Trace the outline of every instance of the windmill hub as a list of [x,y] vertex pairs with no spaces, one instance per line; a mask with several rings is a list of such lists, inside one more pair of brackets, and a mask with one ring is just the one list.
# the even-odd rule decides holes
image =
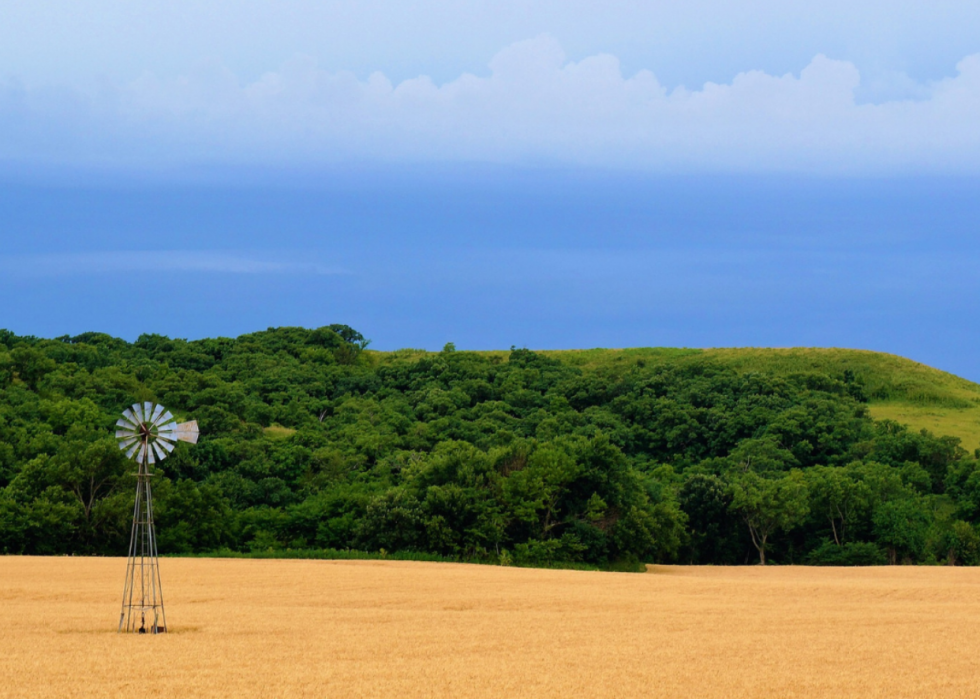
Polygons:
[[[149,402],[135,404],[123,412],[122,417],[116,422],[117,430],[115,434],[120,448],[126,452],[126,457],[135,459],[138,465],[136,494],[119,631],[156,634],[166,632],[166,623],[159,570],[157,545],[155,532],[149,466],[166,458],[174,448],[176,441],[197,443],[199,433],[196,421],[176,423],[173,415],[161,405]],[[150,619],[150,627],[145,626]]]

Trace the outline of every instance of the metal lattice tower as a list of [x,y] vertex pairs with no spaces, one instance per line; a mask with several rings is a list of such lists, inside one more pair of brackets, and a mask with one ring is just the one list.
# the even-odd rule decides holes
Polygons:
[[196,444],[199,432],[196,421],[176,423],[172,414],[161,405],[145,402],[135,404],[124,411],[121,419],[117,421],[116,437],[122,450],[126,450],[126,457],[135,459],[138,465],[135,503],[122,605],[118,631],[130,633],[165,633],[167,628],[159,569],[149,466],[163,460],[172,451],[177,440]]

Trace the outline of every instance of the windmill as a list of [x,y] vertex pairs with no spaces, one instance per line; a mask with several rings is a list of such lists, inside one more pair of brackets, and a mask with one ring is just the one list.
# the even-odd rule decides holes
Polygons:
[[120,621],[118,631],[156,634],[167,632],[158,562],[158,555],[153,513],[149,466],[163,460],[173,449],[177,440],[196,444],[199,433],[196,421],[176,423],[172,414],[161,405],[148,402],[134,404],[123,412],[121,419],[116,422],[117,430],[115,434],[120,448],[126,452],[126,458],[134,458],[138,465],[136,495]]

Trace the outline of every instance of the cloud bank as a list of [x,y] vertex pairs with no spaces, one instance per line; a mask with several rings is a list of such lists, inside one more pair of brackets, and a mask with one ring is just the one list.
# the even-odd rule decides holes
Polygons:
[[208,65],[192,75],[166,81],[148,73],[130,83],[89,90],[26,87],[12,79],[0,85],[0,159],[8,163],[147,166],[219,162],[302,166],[354,162],[476,162],[584,165],[662,171],[789,171],[843,173],[980,173],[980,53],[959,61],[955,76],[905,91],[916,98],[862,104],[854,97],[862,79],[853,64],[818,55],[797,74],[774,76],[756,70],[737,74],[729,84],[708,83],[697,89],[667,88],[647,69],[626,77],[616,57],[603,54],[569,62],[557,40],[545,35],[506,47],[491,60],[486,75],[465,74],[440,86],[424,76],[394,84],[380,72],[361,80],[351,73],[322,71],[311,59],[298,57],[248,83],[218,64]]

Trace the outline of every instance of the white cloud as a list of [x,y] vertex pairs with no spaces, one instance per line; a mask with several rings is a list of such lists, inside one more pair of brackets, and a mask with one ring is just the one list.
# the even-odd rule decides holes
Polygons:
[[0,155],[9,161],[147,164],[219,161],[290,164],[356,161],[461,161],[571,163],[668,171],[679,170],[857,172],[978,172],[980,160],[980,53],[961,60],[955,77],[928,84],[912,84],[901,76],[892,76],[892,87],[871,87],[867,94],[900,94],[904,97],[876,103],[856,100],[862,78],[853,64],[818,55],[796,75],[773,76],[757,70],[737,74],[730,83],[667,90],[649,70],[624,77],[617,57],[601,54],[570,63],[556,40],[546,35],[506,47],[491,60],[487,76],[465,74],[440,86],[424,76],[394,84],[380,72],[362,80],[350,73],[321,71],[311,59],[298,57],[248,83],[216,63],[180,79],[162,80],[149,73],[125,86],[107,87],[97,93],[33,89],[10,83],[0,91]]

